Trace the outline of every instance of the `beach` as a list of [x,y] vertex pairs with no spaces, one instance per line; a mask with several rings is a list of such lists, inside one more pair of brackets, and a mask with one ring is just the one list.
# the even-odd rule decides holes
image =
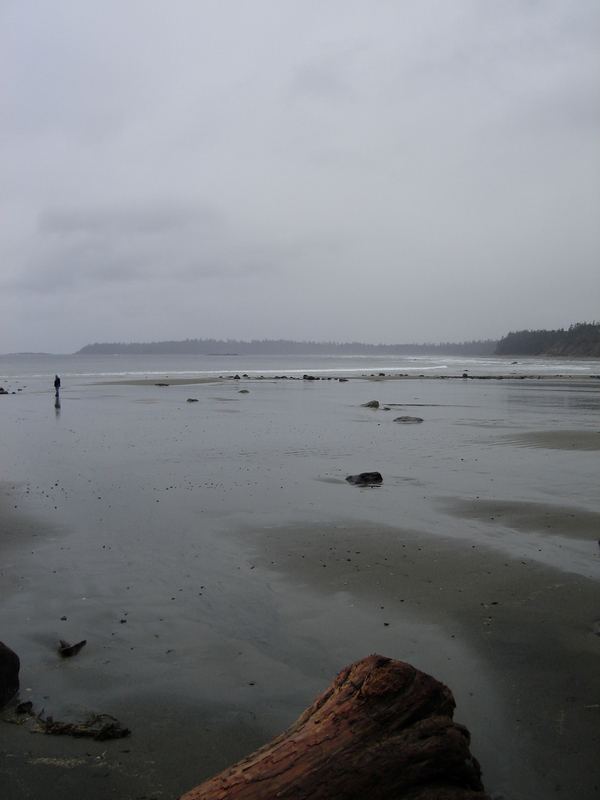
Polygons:
[[[7,373],[3,385],[17,393],[0,399],[3,462],[0,473],[1,639],[21,656],[21,699],[59,720],[83,719],[88,712],[112,714],[132,731],[128,738],[106,743],[34,734],[27,724],[0,723],[0,793],[11,800],[65,797],[174,798],[264,743],[292,722],[344,665],[374,652],[408,661],[449,685],[458,703],[454,718],[468,726],[488,793],[504,800],[590,798],[598,796],[600,735],[600,504],[597,491],[600,455],[600,364],[575,362],[570,374],[553,362],[440,365],[436,362],[356,364],[307,360],[291,369],[239,359],[202,370],[189,365],[151,371],[83,366],[64,379],[59,409],[40,369]],[[349,486],[345,476],[373,469],[383,474],[381,487]],[[88,642],[74,659],[59,659],[58,639]],[[420,416],[424,422],[408,426],[394,421],[402,415]],[[303,369],[321,380],[302,380]],[[378,399],[379,410],[362,406]]]

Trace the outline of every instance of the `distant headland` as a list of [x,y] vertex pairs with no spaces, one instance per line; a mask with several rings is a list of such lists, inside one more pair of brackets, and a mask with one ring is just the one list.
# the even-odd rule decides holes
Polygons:
[[498,355],[526,355],[533,356],[540,355],[570,357],[600,357],[600,322],[581,322],[571,325],[568,329],[544,330],[523,330],[509,333],[498,342],[495,352]]
[[182,341],[164,341],[141,343],[96,343],[87,345],[77,352],[76,355],[148,354],[152,355],[159,354],[214,355],[222,356],[227,355],[334,355],[377,355],[413,354],[434,355],[488,355],[493,354],[497,345],[497,340],[482,340],[453,343],[448,342],[435,344],[373,344],[358,342],[328,342],[262,339],[252,341],[205,339],[187,339]]
[[509,333],[499,340],[489,339],[458,342],[393,344],[374,344],[361,342],[303,341],[284,339],[222,340],[209,338],[165,341],[124,343],[120,342],[88,344],[79,350],[76,355],[209,355],[222,356],[263,355],[426,355],[486,356],[493,355],[600,357],[600,322],[579,322],[566,329],[546,330],[523,330]]

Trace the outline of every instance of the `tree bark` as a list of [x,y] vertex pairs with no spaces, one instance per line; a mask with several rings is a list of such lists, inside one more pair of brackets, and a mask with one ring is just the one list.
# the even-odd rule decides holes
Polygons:
[[288,730],[246,758],[183,795],[183,800],[351,800],[487,800],[481,781],[479,764],[469,751],[470,736],[466,728],[452,721],[455,704],[451,691],[437,680],[406,663],[372,655],[343,669],[332,683]]

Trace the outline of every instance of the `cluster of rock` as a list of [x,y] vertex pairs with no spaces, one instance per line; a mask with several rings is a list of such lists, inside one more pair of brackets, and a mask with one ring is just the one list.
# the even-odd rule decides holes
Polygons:
[[[404,424],[417,424],[421,423],[425,420],[421,417],[404,415],[405,416],[400,416],[394,419],[394,422]],[[362,404],[362,407],[367,408],[374,409],[378,409],[382,408],[378,400],[372,400]],[[387,411],[391,410],[389,406],[384,406],[383,410]]]
[[[275,375],[263,376],[265,375],[252,376],[252,380],[277,380],[300,381],[329,381],[348,382],[348,378],[331,376],[317,376],[309,374],[304,374],[301,376]],[[238,374],[225,376],[221,375],[219,377],[220,379],[227,378],[233,380],[241,380],[241,378],[250,378],[249,374],[244,374],[241,376]]]
[[[371,471],[347,476],[346,481],[352,485],[361,486],[380,486],[383,482],[383,478],[380,472],[376,471]],[[394,422],[402,424],[419,424],[425,421],[420,417],[404,415],[394,419]],[[378,410],[381,406],[379,400],[373,400],[363,403],[361,407]],[[384,406],[383,410],[387,411],[391,410],[388,406]]]

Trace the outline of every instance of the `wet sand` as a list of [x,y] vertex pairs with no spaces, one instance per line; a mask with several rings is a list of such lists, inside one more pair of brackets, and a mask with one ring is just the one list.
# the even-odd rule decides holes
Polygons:
[[507,444],[516,445],[524,447],[534,447],[548,449],[595,451],[600,450],[600,430],[557,430],[553,431],[534,431],[508,436],[504,439]]
[[[173,798],[285,729],[344,664],[375,651],[409,661],[449,684],[457,699],[456,718],[469,726],[488,790],[509,800],[590,800],[598,795],[600,715],[600,552],[593,533],[599,516],[597,451],[524,447],[504,440],[517,434],[576,430],[586,437],[594,433],[600,401],[597,387],[484,381],[385,381],[381,384],[255,380],[242,382],[252,393],[239,396],[240,381],[197,387],[198,403],[188,404],[185,384],[169,387],[117,384],[108,396],[89,383],[63,391],[61,414],[56,415],[49,396],[26,393],[7,406],[2,431],[6,454],[0,516],[2,638],[22,656],[22,696],[58,719],[79,720],[90,711],[112,714],[133,731],[130,739],[99,743],[31,734],[25,725],[0,724],[0,794],[10,800],[66,797]],[[361,408],[375,396],[392,407],[421,407],[424,424],[408,427],[393,424],[394,413]],[[379,489],[349,487],[345,475],[380,468],[385,480]],[[55,651],[59,638],[89,642],[73,660],[61,660]]]
[[[558,785],[569,786],[572,797],[594,796],[589,781],[598,775],[597,753],[600,746],[600,675],[597,670],[600,653],[598,583],[537,565],[534,561],[505,558],[482,546],[462,544],[413,531],[340,525],[319,528],[266,531],[257,536],[256,562],[324,595],[324,603],[333,597],[344,598],[350,614],[358,605],[370,615],[372,625],[387,637],[386,653],[408,660],[451,684],[457,701],[457,718],[471,729],[474,750],[482,762],[490,789],[518,797],[552,796]],[[415,621],[439,627],[437,649],[407,635],[406,626]],[[489,686],[477,684],[471,671],[463,671],[469,649],[480,657],[480,679],[485,676]],[[560,753],[560,761],[548,760],[548,752]],[[574,517],[581,528],[588,522]]]
[[549,504],[508,501],[471,499],[441,499],[440,503],[444,509],[460,518],[478,520],[484,523],[502,524],[514,530],[526,533],[534,532],[594,541],[598,541],[600,536],[600,513],[583,511],[575,507],[564,507],[553,504]]
[[216,377],[210,377],[170,378],[167,374],[163,377],[158,377],[134,379],[130,378],[126,379],[113,379],[102,381],[95,381],[93,385],[104,386],[116,385],[127,386],[157,386],[163,388],[167,388],[171,386],[198,385],[220,383],[223,379]]
[[[586,376],[559,374],[531,375],[515,373],[514,375],[500,374],[471,375],[467,377],[460,374],[445,374],[389,373],[385,374],[365,373],[346,373],[341,370],[332,375],[318,373],[312,378],[319,381],[335,381],[341,378],[345,381],[368,381],[372,383],[383,383],[391,381],[459,381],[463,382],[476,381],[540,381],[546,384],[594,386],[600,380],[598,376]],[[160,386],[164,388],[171,386],[197,385],[235,381],[234,374],[225,374],[206,377],[171,377],[166,373],[161,376],[154,376],[150,378],[141,378],[111,379],[92,382],[98,386],[118,385],[127,386]],[[300,374],[271,374],[253,373],[239,378],[240,382],[262,380],[270,381],[289,380],[295,381],[304,380]]]

